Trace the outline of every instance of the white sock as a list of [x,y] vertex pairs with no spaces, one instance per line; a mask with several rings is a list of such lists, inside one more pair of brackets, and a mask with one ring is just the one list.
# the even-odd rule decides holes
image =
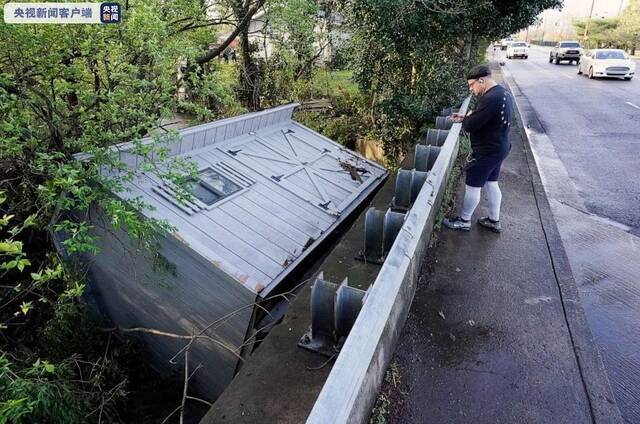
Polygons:
[[500,216],[500,209],[502,197],[501,191],[497,181],[488,181],[485,186],[488,200],[489,210],[489,218],[494,221],[498,221]]
[[481,193],[481,187],[473,187],[465,184],[465,193],[463,202],[462,211],[460,217],[464,220],[470,220],[473,213],[480,201]]

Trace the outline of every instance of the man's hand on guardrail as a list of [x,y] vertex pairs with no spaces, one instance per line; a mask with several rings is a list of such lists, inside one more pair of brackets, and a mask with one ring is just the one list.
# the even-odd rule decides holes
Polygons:
[[465,117],[465,115],[458,113],[452,113],[449,117],[454,123],[458,123],[463,121]]

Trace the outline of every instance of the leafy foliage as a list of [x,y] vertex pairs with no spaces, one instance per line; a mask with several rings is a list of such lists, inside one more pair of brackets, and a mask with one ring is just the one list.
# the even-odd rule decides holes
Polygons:
[[442,107],[456,103],[465,91],[464,72],[479,61],[483,40],[496,38],[513,32],[531,23],[542,10],[560,5],[558,0],[518,1],[509,2],[495,1],[435,1],[415,2],[407,0],[351,0],[346,8],[353,33],[351,53],[355,78],[371,100],[370,114],[374,117],[374,127],[390,152],[409,142],[412,135]]
[[636,47],[640,45],[640,0],[631,0],[623,12],[620,18],[619,27],[619,34],[623,42],[627,43],[635,50]]
[[[167,223],[141,218],[148,206],[139,199],[124,201],[113,197],[135,173],[120,162],[115,144],[132,141],[132,151],[146,162],[140,171],[152,170],[179,186],[195,173],[194,164],[169,157],[168,145],[176,140],[174,133],[157,136],[149,143],[141,143],[141,138],[162,119],[184,110],[206,120],[242,112],[233,90],[235,84],[233,70],[202,66],[188,76],[191,97],[178,95],[185,82],[178,65],[201,55],[218,36],[210,27],[197,27],[205,13],[201,2],[182,0],[171,2],[144,0],[128,5],[121,25],[0,25],[0,44],[10,47],[0,51],[0,354],[0,422],[90,422],[105,413],[118,422],[115,406],[123,400],[132,368],[120,367],[112,357],[126,356],[128,345],[111,341],[80,301],[85,285],[83,271],[56,254],[51,234],[62,233],[66,236],[62,246],[69,256],[99,253],[92,226],[85,219],[97,206],[103,210],[114,228],[123,228],[145,248],[154,250],[156,236],[172,229]],[[74,153],[86,152],[88,161],[74,160]],[[116,176],[105,180],[105,170]]]
[[580,20],[574,21],[574,26],[579,37],[583,39],[587,31],[587,47],[592,48],[604,48],[609,47],[629,49],[634,53],[637,46],[640,45],[640,0],[631,0],[620,16],[619,18],[603,19]]
[[577,34],[580,39],[583,39],[586,31],[588,32],[588,40],[585,45],[585,47],[592,48],[614,46],[619,44],[621,40],[618,33],[619,24],[619,20],[615,18],[610,19],[600,19],[588,21],[588,29],[587,26],[587,20],[579,20],[574,22],[574,26]]
[[271,41],[271,54],[264,50],[260,59],[262,63],[262,95],[265,105],[275,105],[293,100],[300,101],[321,96],[318,74],[320,72],[318,65],[331,48],[335,34],[333,30],[334,15],[332,13],[334,6],[330,0],[321,3],[311,0],[272,0],[269,4],[267,12],[267,24],[263,29],[262,37]]
[[[85,290],[84,270],[56,253],[52,233],[66,235],[61,246],[71,258],[100,253],[93,229],[86,217],[100,207],[114,228],[126,230],[144,248],[154,250],[156,236],[172,229],[168,223],[141,218],[148,208],[139,198],[126,201],[111,196],[138,172],[124,166],[114,145],[127,141],[144,163],[139,171],[151,171],[183,188],[196,173],[192,163],[170,157],[168,146],[177,140],[172,132],[143,143],[140,139],[164,119],[183,112],[203,121],[231,116],[256,107],[326,97],[333,106],[327,114],[300,114],[301,120],[351,148],[360,137],[383,139],[392,157],[441,106],[453,104],[464,91],[463,72],[478,59],[484,37],[495,38],[527,25],[543,8],[557,6],[557,0],[460,2],[435,0],[417,3],[406,0],[352,0],[348,2],[301,0],[270,0],[265,15],[270,24],[264,30],[273,42],[272,54],[260,58],[255,44],[249,43],[248,18],[264,5],[264,0],[223,0],[220,17],[212,18],[199,0],[142,0],[126,5],[121,25],[0,25],[0,44],[11,47],[0,51],[0,353],[0,422],[43,422],[122,421],[119,412],[125,402],[132,371],[131,347],[100,330],[100,318],[92,316],[80,298]],[[340,12],[352,25],[342,25],[341,33],[351,32],[351,48],[339,50],[333,65],[351,70],[330,72],[317,65],[334,41],[335,12]],[[212,62],[237,34],[241,41],[241,62],[237,65]],[[85,161],[73,158],[84,151]]]
[[304,85],[307,95],[301,98],[327,98],[331,104],[331,110],[325,113],[303,112],[298,112],[296,118],[304,124],[351,149],[355,150],[357,139],[367,134],[369,130],[369,118],[366,114],[366,99],[359,91],[357,86],[352,79],[352,73],[348,71],[332,71],[324,70],[316,72],[313,79]]
[[30,366],[15,372],[10,361],[4,356],[0,356],[0,423],[41,422],[77,423],[82,420],[83,405],[78,403],[78,400],[64,382],[65,376],[69,371],[63,366],[56,366],[46,361],[37,360]]

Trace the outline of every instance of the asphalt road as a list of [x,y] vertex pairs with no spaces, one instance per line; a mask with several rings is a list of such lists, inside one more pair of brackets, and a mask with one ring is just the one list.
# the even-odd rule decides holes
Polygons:
[[524,121],[538,122],[542,128],[531,129],[529,137],[551,206],[580,294],[581,300],[589,325],[601,352],[610,381],[624,420],[628,423],[640,423],[640,76],[628,81],[612,79],[593,80],[577,75],[577,66],[567,64],[556,65],[548,63],[549,49],[533,46],[527,60],[507,60],[506,68],[530,105],[535,116],[523,116]]
[[584,75],[577,75],[577,66],[564,63],[557,65],[548,63],[548,49],[533,46],[528,60],[516,59],[508,60],[508,67],[522,90],[529,99],[578,191],[590,212],[630,227],[635,234],[640,235],[640,75],[629,81],[614,79],[598,79],[590,80]]

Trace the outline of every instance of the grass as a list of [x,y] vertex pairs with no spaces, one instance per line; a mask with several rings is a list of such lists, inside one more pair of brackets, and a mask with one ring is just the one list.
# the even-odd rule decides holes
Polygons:
[[460,143],[459,148],[459,157],[462,155],[466,156],[471,153],[471,146],[469,137],[465,134],[464,133],[460,135],[459,142]]
[[373,410],[372,415],[370,419],[370,424],[386,424],[390,411],[391,401],[384,395],[386,394],[382,393],[378,397],[376,404]]
[[352,95],[357,95],[359,90],[358,85],[352,80],[353,72],[349,70],[332,71],[327,69],[323,69],[318,71],[316,78],[327,87],[330,92],[345,91]]
[[386,424],[390,414],[392,405],[391,396],[391,391],[399,391],[399,387],[401,382],[401,374],[398,364],[394,359],[387,369],[385,374],[383,390],[378,396],[368,424]]
[[436,217],[434,228],[435,230],[439,230],[446,213],[454,207],[455,201],[455,191],[458,180],[462,173],[464,166],[465,159],[471,151],[470,141],[467,135],[461,133],[459,141],[459,148],[458,157],[454,166],[448,178],[442,202]]

